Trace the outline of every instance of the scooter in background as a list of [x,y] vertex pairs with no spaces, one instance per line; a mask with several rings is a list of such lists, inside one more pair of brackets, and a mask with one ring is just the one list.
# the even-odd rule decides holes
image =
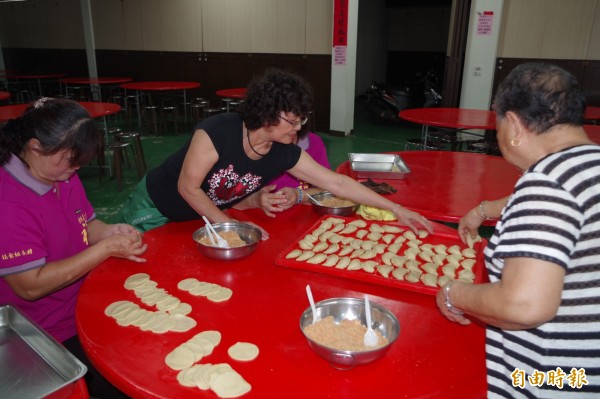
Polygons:
[[399,88],[389,84],[373,81],[370,89],[367,95],[367,108],[369,121],[376,124],[383,123],[387,121],[396,122],[400,121],[398,114],[401,110],[420,107],[437,107],[441,105],[442,96],[438,88],[438,80],[434,73],[430,71],[423,77],[417,76],[415,88],[411,88],[409,85]]

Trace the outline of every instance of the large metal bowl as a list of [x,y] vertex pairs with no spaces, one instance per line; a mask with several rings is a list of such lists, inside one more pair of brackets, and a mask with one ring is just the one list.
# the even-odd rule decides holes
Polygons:
[[[370,301],[372,324],[372,328],[380,332],[389,341],[386,345],[372,350],[358,351],[347,351],[335,349],[321,345],[304,334],[304,328],[312,323],[313,318],[311,306],[307,308],[300,318],[300,327],[310,347],[320,356],[326,360],[334,367],[340,369],[350,369],[355,366],[367,364],[376,360],[383,356],[398,337],[400,330],[400,324],[394,314],[384,307],[374,302]],[[364,299],[350,298],[331,298],[315,304],[317,315],[322,318],[333,316],[335,322],[339,323],[345,319],[357,319],[366,326],[365,305]]]
[[243,246],[230,248],[221,248],[217,246],[205,245],[199,241],[203,238],[207,236],[206,226],[200,228],[193,233],[193,238],[197,245],[199,252],[203,255],[210,258],[222,260],[235,260],[243,258],[249,255],[255,251],[261,239],[262,235],[261,231],[256,227],[247,223],[237,222],[227,222],[223,223],[216,223],[212,224],[217,233],[229,231],[235,231],[247,244]]
[[[359,207],[359,204],[355,204],[350,206],[340,207],[330,207],[317,204],[316,202],[309,198],[310,203],[311,203],[314,210],[319,214],[329,214],[341,216],[350,216],[355,214]],[[335,195],[328,191],[325,191],[310,195],[316,200],[320,202],[327,199],[336,197]]]

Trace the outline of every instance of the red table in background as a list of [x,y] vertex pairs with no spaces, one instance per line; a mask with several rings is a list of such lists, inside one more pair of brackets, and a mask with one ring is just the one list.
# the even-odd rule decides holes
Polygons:
[[[496,116],[495,112],[486,110],[455,108],[415,108],[403,110],[399,112],[399,117],[405,120],[422,125],[422,138],[424,146],[427,144],[428,131],[430,126],[451,129],[461,131],[471,129],[492,130],[496,130]],[[463,132],[474,136],[478,136],[484,139],[484,136],[468,132]]]
[[39,90],[38,95],[43,97],[42,83],[41,85],[42,80],[47,80],[64,78],[65,74],[63,73],[20,73],[10,74],[10,73],[5,76],[9,79],[13,79],[17,81],[22,80],[33,80],[37,81],[38,89]]
[[594,142],[598,144],[600,144],[600,125],[584,125],[583,127],[588,137]]
[[129,77],[69,77],[67,78],[60,79],[60,83],[65,84],[65,93],[68,94],[68,86],[77,85],[90,85],[94,91],[97,88],[100,100],[102,98],[100,85],[115,85],[130,82],[133,80]]
[[[86,352],[96,367],[114,384],[130,396],[137,398],[216,398],[214,392],[182,387],[176,380],[177,373],[164,364],[165,356],[174,348],[201,331],[213,329],[222,332],[222,342],[198,363],[228,363],[252,385],[252,390],[243,398],[447,398],[480,399],[486,396],[484,328],[476,324],[464,327],[450,322],[440,315],[432,295],[275,265],[276,256],[305,234],[320,217],[309,206],[298,205],[274,218],[267,217],[260,210],[230,211],[233,218],[255,222],[268,230],[271,239],[261,242],[255,253],[239,261],[217,261],[200,256],[191,234],[203,224],[199,221],[171,223],[146,233],[144,237],[149,246],[146,263],[139,264],[116,258],[108,260],[91,272],[81,289],[76,309],[78,334]],[[389,308],[400,321],[400,337],[382,358],[370,364],[343,371],[332,367],[309,348],[299,326],[300,315],[308,306],[305,288],[309,283],[316,301],[334,297],[363,297],[366,292],[373,301]],[[122,286],[126,278],[138,272],[148,273],[158,286],[193,306],[192,316],[199,324],[186,333],[153,334],[132,326],[122,327],[103,313],[107,305],[118,300],[138,301],[133,293]],[[186,294],[177,288],[177,283],[188,276],[232,288],[233,296],[228,301],[216,303]],[[239,362],[228,358],[227,349],[237,341],[253,342],[261,349],[258,358],[249,362]],[[449,227],[435,224],[437,232],[456,232]]]
[[8,99],[9,97],[10,99],[10,93],[5,91],[0,91],[0,101],[3,101]]
[[[396,189],[397,193],[387,194],[387,198],[421,214],[429,219],[445,222],[458,223],[461,217],[483,200],[491,200],[510,195],[521,172],[501,157],[465,152],[441,151],[405,151],[394,153],[399,155],[410,170],[405,179],[372,179],[378,182],[385,181]],[[336,172],[355,177],[348,160],[337,167]],[[484,225],[495,225],[496,219],[484,221]]]
[[215,92],[217,96],[222,97],[226,104],[226,111],[229,112],[230,108],[230,104],[231,100],[236,99],[244,99],[246,92],[246,88],[231,88],[229,89],[222,89]]
[[[121,84],[121,87],[127,90],[136,90],[138,118],[139,127],[141,125],[140,99],[139,95],[141,91],[176,91],[181,90],[183,93],[183,103],[187,105],[186,94],[186,90],[198,88],[202,85],[198,82],[178,81],[147,81],[143,82],[132,82]],[[187,107],[184,105],[184,117],[187,121]]]
[[594,123],[595,125],[600,119],[600,107],[592,106],[587,106],[584,114],[584,118],[586,121],[590,121]]
[[[95,102],[77,102],[86,109],[92,118],[103,117],[119,112],[122,106],[113,103]],[[0,106],[0,122],[5,122],[11,119],[19,117],[30,104],[12,104],[14,105]]]

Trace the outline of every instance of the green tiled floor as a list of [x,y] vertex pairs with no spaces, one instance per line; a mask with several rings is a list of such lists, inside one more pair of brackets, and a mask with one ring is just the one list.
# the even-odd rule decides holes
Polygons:
[[[364,114],[364,107],[361,103],[357,103],[355,114],[355,127],[352,135],[345,137],[337,137],[326,134],[320,133],[326,145],[331,166],[333,170],[341,163],[347,160],[349,152],[379,152],[404,150],[406,139],[420,137],[420,128],[389,125],[376,125],[368,122]],[[106,175],[100,182],[98,169],[87,167],[79,172],[89,198],[100,219],[110,223],[116,221],[120,207],[136,184],[138,180],[134,167],[125,170],[124,177],[124,187],[120,193],[117,189],[117,182]],[[148,166],[150,168],[158,164],[177,149],[188,139],[192,127],[190,123],[186,133],[172,134],[168,133],[160,136],[143,135],[150,129],[142,129],[143,136],[142,141]],[[124,125],[123,121],[114,118],[109,122],[113,125]]]

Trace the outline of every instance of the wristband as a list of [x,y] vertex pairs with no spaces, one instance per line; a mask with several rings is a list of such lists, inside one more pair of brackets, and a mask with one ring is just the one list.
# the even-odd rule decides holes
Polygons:
[[298,187],[296,188],[299,194],[298,200],[295,202],[298,204],[302,202],[303,198],[303,192],[302,188]]
[[453,306],[450,300],[449,291],[450,293],[450,287],[452,286],[453,282],[451,281],[443,288],[444,292],[444,303],[447,310],[451,313],[455,315],[460,316],[464,314],[465,313],[461,310]]
[[484,200],[479,204],[479,208],[481,215],[484,219],[485,220],[491,220],[492,218],[487,216],[484,210],[484,206],[486,202],[488,201]]

